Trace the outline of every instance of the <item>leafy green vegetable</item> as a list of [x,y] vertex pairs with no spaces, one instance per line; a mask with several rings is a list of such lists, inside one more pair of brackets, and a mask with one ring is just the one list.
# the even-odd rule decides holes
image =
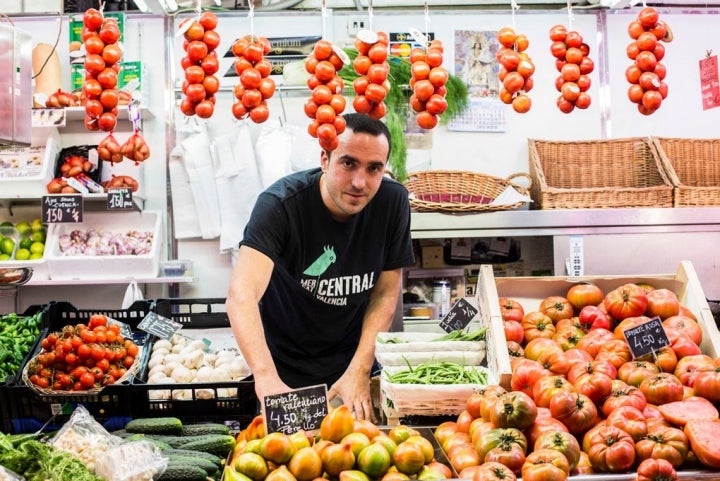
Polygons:
[[93,474],[82,462],[68,454],[56,449],[49,445],[34,439],[28,440],[14,448],[10,437],[0,434],[0,464],[8,469],[23,476],[27,481],[102,481],[102,479]]

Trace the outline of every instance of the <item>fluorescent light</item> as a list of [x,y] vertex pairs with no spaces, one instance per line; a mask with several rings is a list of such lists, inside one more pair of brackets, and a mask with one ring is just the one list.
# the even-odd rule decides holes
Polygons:
[[220,7],[221,5],[222,7],[222,0],[215,0],[215,5]]
[[148,6],[145,1],[146,0],[133,0],[138,9],[142,12],[146,13],[150,11],[149,7]]
[[178,10],[178,6],[175,0],[160,0],[160,2],[168,13],[174,12]]
[[133,0],[138,9],[144,13],[163,14],[172,13],[178,10],[178,6],[175,0]]

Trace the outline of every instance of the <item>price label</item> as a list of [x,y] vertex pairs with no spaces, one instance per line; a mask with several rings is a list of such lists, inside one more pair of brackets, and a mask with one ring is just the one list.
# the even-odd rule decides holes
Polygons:
[[138,328],[144,331],[154,335],[161,339],[169,340],[176,332],[182,328],[182,324],[153,312],[149,312],[138,325]]
[[628,329],[623,332],[634,358],[640,357],[658,350],[670,344],[669,340],[659,317],[654,317],[649,321],[632,328]]
[[41,215],[44,223],[78,223],[83,221],[83,206],[82,195],[78,194],[72,194],[70,195],[50,195],[42,197]]
[[307,431],[314,431],[319,429],[323,418],[328,414],[327,386],[323,384],[293,390],[264,397],[262,409],[267,433],[278,432],[289,434],[302,430]]
[[453,306],[439,324],[442,329],[449,333],[454,331],[464,329],[479,311],[467,301],[463,298],[460,298]]
[[107,210],[130,210],[134,208],[132,197],[132,189],[126,187],[112,188],[107,191]]

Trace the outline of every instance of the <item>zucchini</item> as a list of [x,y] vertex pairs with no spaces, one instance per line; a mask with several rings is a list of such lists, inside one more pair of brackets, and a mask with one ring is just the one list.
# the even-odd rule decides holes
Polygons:
[[200,467],[189,464],[174,463],[170,462],[162,474],[156,481],[207,481],[208,473]]
[[133,419],[126,424],[125,430],[130,433],[158,434],[177,435],[181,433],[183,427],[182,422],[179,418],[173,417],[156,417],[154,418],[141,418]]
[[226,457],[230,451],[235,447],[235,439],[232,435],[208,434],[209,435],[191,436],[187,437],[188,441],[176,447],[182,449],[186,449],[203,451],[223,457]]
[[218,466],[222,466],[225,462],[225,458],[218,456],[214,454],[202,451],[172,448],[162,450],[162,454],[167,457],[175,455],[179,456],[200,457],[210,461],[214,463]]
[[193,424],[183,425],[181,433],[182,436],[214,434],[219,434],[230,435],[230,428],[224,424],[216,423],[199,423],[197,424]]
[[199,467],[206,471],[207,474],[211,476],[218,472],[219,466],[212,461],[199,456],[183,455],[175,455],[171,454],[166,456],[170,462],[177,464],[188,464]]
[[154,445],[161,450],[169,449],[172,447],[168,443],[162,440],[149,436],[143,434],[137,433],[123,439],[126,442],[138,441],[141,440],[146,441]]

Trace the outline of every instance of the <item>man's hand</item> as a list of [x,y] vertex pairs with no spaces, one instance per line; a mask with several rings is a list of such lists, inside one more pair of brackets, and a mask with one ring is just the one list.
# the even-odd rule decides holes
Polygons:
[[353,411],[355,419],[362,419],[375,422],[375,416],[370,391],[370,379],[368,374],[359,370],[352,370],[348,369],[333,385],[328,392],[328,398],[331,402],[336,396],[343,400],[343,404],[349,407]]
[[267,376],[261,377],[255,376],[255,392],[261,405],[265,396],[289,391],[292,389],[284,383],[278,376]]

